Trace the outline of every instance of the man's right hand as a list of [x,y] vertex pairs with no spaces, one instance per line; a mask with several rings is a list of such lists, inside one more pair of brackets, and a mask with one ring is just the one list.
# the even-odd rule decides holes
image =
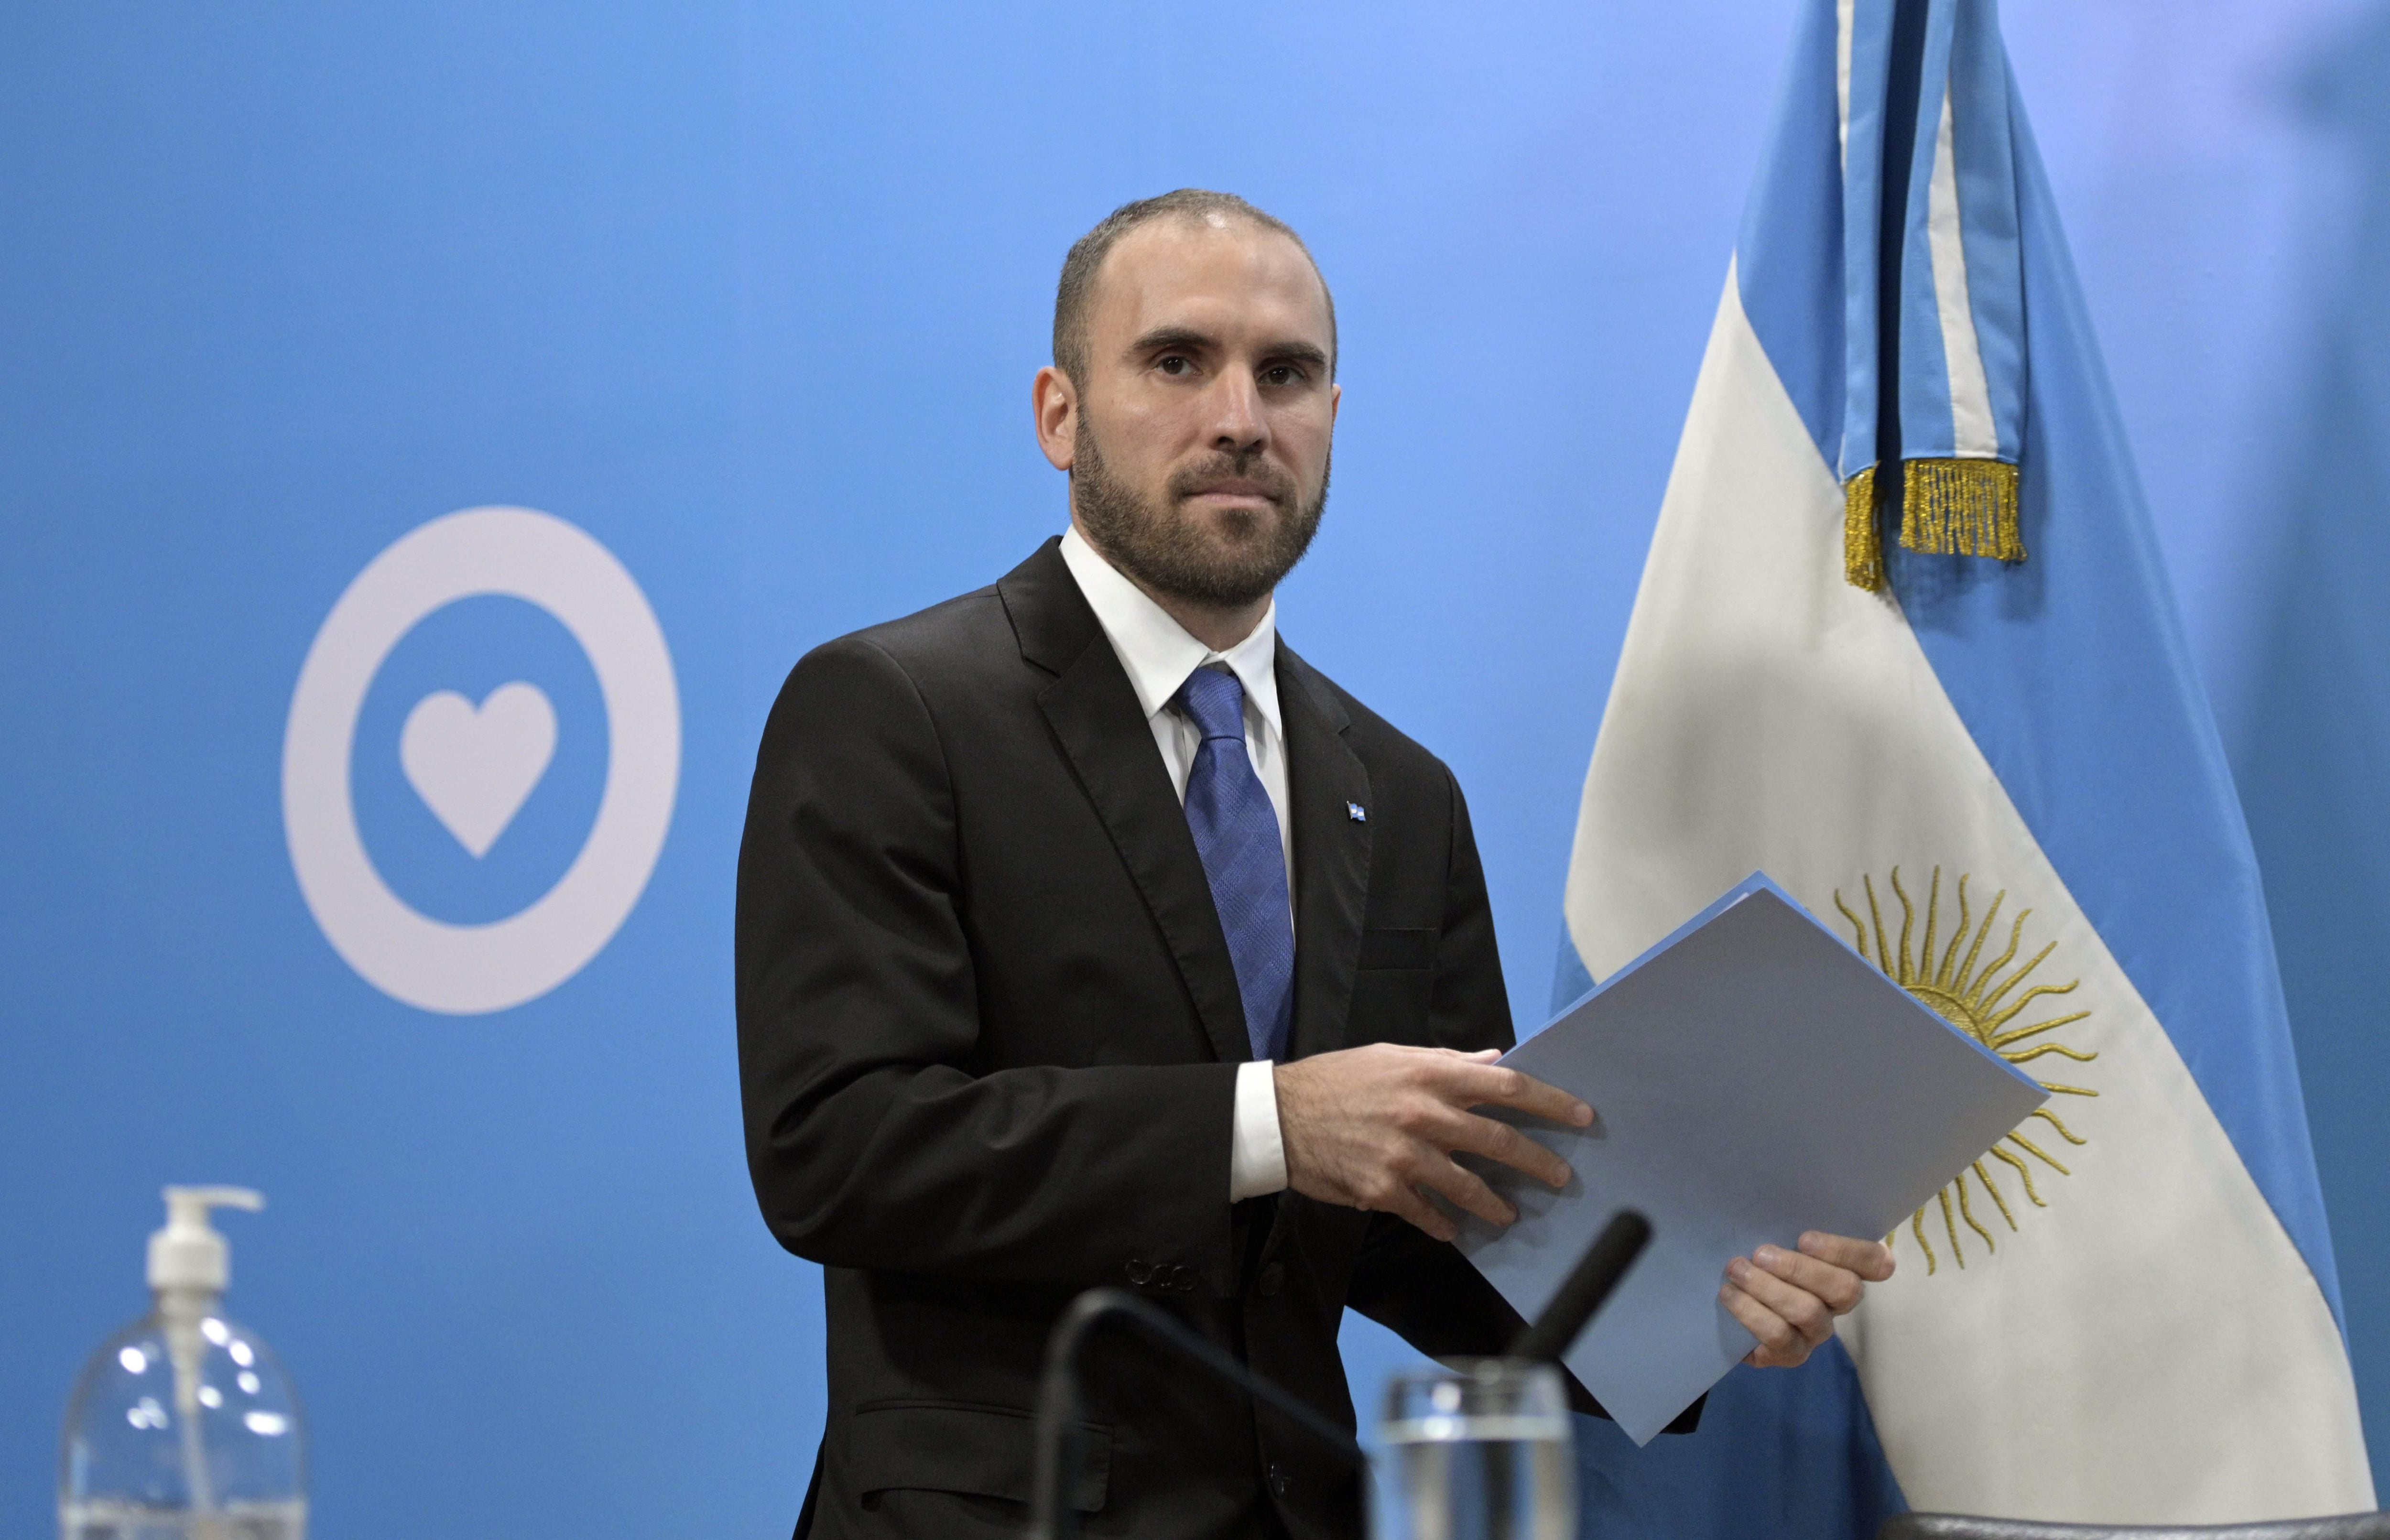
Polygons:
[[1396,1213],[1438,1240],[1453,1240],[1458,1226],[1423,1195],[1431,1191],[1493,1225],[1508,1226],[1517,1212],[1450,1156],[1465,1150],[1500,1161],[1557,1188],[1569,1181],[1570,1170],[1558,1156],[1508,1124],[1471,1113],[1471,1107],[1497,1104],[1574,1127],[1590,1125],[1594,1110],[1574,1096],[1496,1063],[1498,1051],[1463,1052],[1380,1043],[1279,1065],[1273,1072],[1290,1187],[1308,1197],[1350,1207]]

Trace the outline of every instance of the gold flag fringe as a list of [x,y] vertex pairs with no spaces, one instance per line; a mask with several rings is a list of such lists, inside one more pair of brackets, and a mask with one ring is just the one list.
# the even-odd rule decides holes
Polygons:
[[1911,459],[1904,463],[1904,497],[1901,545],[1909,549],[1931,554],[1978,556],[2013,562],[2026,558],[2020,533],[2017,465],[1986,458]]
[[1845,501],[1844,551],[1846,582],[1867,591],[1880,591],[1885,583],[1879,524],[1875,506],[1875,468],[1870,466],[1854,474],[1844,484]]
[[[2013,562],[2027,559],[2019,527],[2019,467],[2003,461],[1976,458],[1928,458],[1903,462],[1903,511],[1900,544],[1907,548],[1927,554],[1978,556]],[[1882,591],[1885,583],[1882,532],[1875,504],[1875,466],[1856,472],[1845,483],[1844,561],[1846,582],[1864,590]]]

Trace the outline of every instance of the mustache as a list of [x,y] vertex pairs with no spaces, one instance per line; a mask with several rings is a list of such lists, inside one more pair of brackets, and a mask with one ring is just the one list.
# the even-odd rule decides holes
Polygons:
[[1254,483],[1271,502],[1282,507],[1292,506],[1297,491],[1293,479],[1285,469],[1266,458],[1259,451],[1241,454],[1217,454],[1193,465],[1183,468],[1170,477],[1166,489],[1174,502],[1196,496],[1223,481],[1236,481]]

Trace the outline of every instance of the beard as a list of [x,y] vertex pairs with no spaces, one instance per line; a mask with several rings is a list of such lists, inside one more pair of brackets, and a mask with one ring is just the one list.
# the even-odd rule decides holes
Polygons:
[[[1174,472],[1165,488],[1166,503],[1158,507],[1111,472],[1083,406],[1072,478],[1072,505],[1094,544],[1113,564],[1151,591],[1206,606],[1238,609],[1265,598],[1305,554],[1321,522],[1328,494],[1327,467],[1316,496],[1304,504],[1292,477],[1258,453],[1219,454]],[[1237,508],[1225,511],[1210,529],[1183,507],[1211,483],[1232,477],[1261,483],[1271,511]]]

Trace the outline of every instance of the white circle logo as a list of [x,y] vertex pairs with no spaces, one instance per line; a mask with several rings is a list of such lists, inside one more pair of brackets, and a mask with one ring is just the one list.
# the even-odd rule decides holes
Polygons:
[[[427,1010],[461,1015],[499,1011],[540,996],[572,977],[607,944],[636,903],[662,851],[675,802],[680,753],[680,702],[664,635],[641,589],[607,548],[572,524],[534,509],[491,507],[455,512],[416,528],[373,558],[336,602],[308,651],[292,699],[284,744],[282,787],[286,838],[303,898],[332,947],[365,979],[392,997]],[[363,841],[352,794],[352,749],[367,693],[391,651],[429,614],[455,601],[482,595],[520,598],[552,614],[586,655],[604,699],[610,749],[599,807],[582,848],[552,888],[520,912],[488,924],[455,925],[425,916],[396,895],[376,869]],[[451,691],[427,696],[408,717],[401,748],[406,775],[435,815],[476,857],[490,845],[543,775],[556,741],[555,713],[536,687],[514,682],[496,690],[479,707]]]

